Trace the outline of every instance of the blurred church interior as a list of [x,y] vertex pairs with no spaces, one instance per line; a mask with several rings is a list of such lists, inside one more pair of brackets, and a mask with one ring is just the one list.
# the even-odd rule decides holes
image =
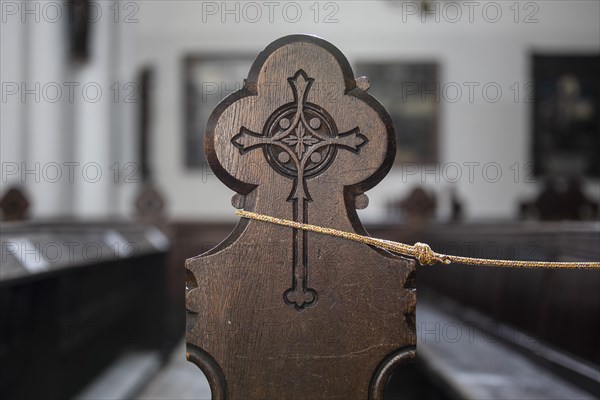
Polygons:
[[[368,76],[371,93],[388,109],[396,129],[398,150],[392,171],[369,195],[358,215],[371,236],[408,243],[425,242],[438,252],[474,257],[553,261],[599,261],[600,255],[600,2],[583,0],[519,1],[382,0],[287,2],[125,0],[1,1],[1,185],[0,194],[2,259],[0,265],[0,394],[3,399],[71,398],[88,399],[210,399],[210,388],[200,369],[185,360],[185,260],[207,251],[226,238],[237,222],[231,192],[210,170],[203,150],[204,128],[211,111],[226,96],[241,88],[254,57],[271,41],[292,33],[315,34],[331,42],[348,56],[356,76]],[[388,399],[600,398],[600,271],[494,269],[460,266],[417,268],[417,363],[395,372],[387,387]]]

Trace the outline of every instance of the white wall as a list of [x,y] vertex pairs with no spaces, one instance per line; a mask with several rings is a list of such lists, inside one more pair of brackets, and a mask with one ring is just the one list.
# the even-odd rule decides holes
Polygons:
[[[420,176],[427,171],[394,170],[381,184],[369,192],[370,207],[361,212],[365,219],[381,219],[385,214],[384,203],[404,195],[417,183],[422,181],[432,190],[443,196],[450,186],[456,186],[470,218],[514,217],[516,202],[536,192],[537,184],[524,182],[530,160],[530,108],[522,99],[528,92],[531,52],[559,52],[600,51],[600,2],[561,0],[517,3],[519,14],[515,23],[515,2],[431,3],[439,9],[423,22],[415,7],[421,3],[384,1],[282,2],[121,1],[116,23],[114,2],[99,2],[104,16],[93,24],[90,39],[93,51],[88,63],[80,67],[68,62],[65,19],[53,22],[26,15],[24,24],[22,10],[15,15],[2,4],[1,59],[1,82],[35,83],[96,82],[103,88],[104,98],[98,102],[21,103],[19,94],[1,102],[2,193],[12,184],[24,183],[33,203],[34,216],[47,217],[66,215],[89,217],[131,214],[137,184],[123,182],[124,164],[136,161],[136,104],[110,101],[112,84],[133,82],[141,65],[156,65],[152,157],[158,185],[167,198],[168,213],[176,219],[234,219],[230,201],[232,193],[208,171],[190,171],[183,166],[183,127],[182,58],[188,54],[256,54],[275,38],[292,33],[312,33],[327,39],[341,49],[352,62],[370,60],[438,61],[441,83],[451,98],[453,85],[465,89],[457,103],[441,98],[439,128],[441,172]],[[99,164],[104,177],[93,185],[79,174],[74,182],[43,182],[39,186],[30,175],[22,179],[22,169],[38,162],[44,166],[52,162],[78,162],[82,165]],[[481,88],[487,83],[497,84],[503,91],[501,100],[495,103],[484,100]],[[589,195],[600,198],[599,182],[587,182]],[[466,82],[478,82],[472,103],[469,99]],[[18,174],[7,174],[6,163],[18,163]],[[112,167],[118,161],[122,173],[115,179]],[[503,176],[494,183],[495,167],[500,166]],[[513,101],[515,82],[520,90],[520,99]],[[463,174],[453,185],[457,164]],[[503,12],[498,22],[492,23],[498,8]],[[254,22],[257,6],[263,15]],[[334,11],[332,23],[323,22]],[[302,14],[294,23],[298,7]],[[457,3],[463,14],[457,18]],[[471,182],[469,164],[474,168]],[[515,167],[520,173],[515,183]],[[318,22],[313,21],[318,8]],[[482,174],[486,163],[488,175]]]
[[[140,63],[156,65],[158,78],[156,99],[154,161],[157,165],[158,182],[168,197],[170,214],[176,218],[232,219],[231,193],[226,187],[204,171],[189,171],[183,165],[183,100],[181,76],[182,57],[189,53],[256,53],[273,40],[283,35],[294,33],[309,33],[319,35],[339,47],[352,62],[362,60],[436,60],[441,68],[441,85],[449,90],[441,101],[440,138],[440,173],[420,175],[426,171],[404,171],[396,169],[378,186],[369,193],[370,207],[362,212],[365,219],[380,219],[385,215],[384,204],[390,199],[405,195],[417,182],[424,182],[430,188],[443,196],[454,180],[469,218],[490,218],[513,217],[517,201],[536,193],[536,184],[525,182],[524,176],[529,174],[530,109],[523,99],[528,93],[531,52],[559,52],[598,51],[600,39],[600,5],[594,1],[563,1],[520,3],[517,18],[513,2],[473,2],[470,15],[468,6],[461,2],[462,17],[457,17],[456,8],[443,8],[443,3],[437,3],[439,20],[432,14],[422,23],[421,15],[412,13],[415,3],[391,5],[389,1],[357,1],[337,2],[325,10],[325,2],[320,3],[320,23],[314,23],[314,2],[296,2],[302,11],[301,21],[293,24],[295,6],[283,15],[284,3],[276,3],[270,22],[268,3],[258,2],[248,6],[243,3],[171,1],[167,2],[144,2],[140,4]],[[503,91],[501,99],[495,103],[485,100],[482,89],[486,83],[497,84]],[[324,14],[335,10],[338,23],[323,23]],[[597,181],[588,184],[589,194],[598,198],[600,191]],[[450,90],[457,84],[465,90],[459,101],[452,102],[456,94]],[[471,103],[465,82],[478,82]],[[250,22],[257,16],[255,4],[263,11],[262,19],[255,23]],[[503,14],[496,23],[488,22],[495,19],[498,7]],[[514,100],[516,82],[520,90],[520,99]],[[456,180],[456,165],[460,166],[462,176]],[[503,175],[496,181],[497,166]],[[538,22],[525,23],[527,16]],[[494,90],[490,88],[487,96],[494,97]],[[223,13],[226,9],[235,11],[231,14]],[[239,18],[236,23],[236,6]]]
[[133,207],[134,184],[124,185],[123,173],[116,175],[115,162],[122,167],[128,161],[135,161],[132,140],[135,130],[132,120],[136,105],[122,103],[122,99],[115,100],[113,86],[116,82],[121,86],[135,79],[134,49],[132,43],[135,33],[130,24],[123,24],[123,16],[115,13],[133,2],[93,2],[90,14],[89,59],[84,63],[73,62],[69,54],[68,22],[70,15],[66,2],[54,1],[14,2],[3,1],[0,5],[1,17],[1,66],[2,96],[0,104],[1,120],[2,194],[12,186],[18,186],[25,190],[31,204],[31,216],[45,218],[68,216],[99,218],[112,215],[129,215]]

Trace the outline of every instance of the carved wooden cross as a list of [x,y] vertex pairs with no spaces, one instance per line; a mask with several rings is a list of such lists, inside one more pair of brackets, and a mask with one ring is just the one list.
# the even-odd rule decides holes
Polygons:
[[[395,367],[414,358],[415,326],[414,262],[365,245],[338,238],[243,219],[227,239],[209,252],[187,261],[187,326],[188,359],[197,364],[208,378],[214,398],[250,399],[363,398],[382,398],[387,379]],[[313,36],[293,35],[275,41],[259,54],[242,89],[225,99],[214,111],[209,120],[206,133],[206,152],[211,168],[224,183],[238,193],[234,202],[238,208],[282,218],[365,234],[355,210],[366,206],[364,192],[379,182],[391,168],[395,153],[395,135],[389,115],[376,100],[367,94],[366,79],[355,80],[347,59],[332,44]],[[289,281],[290,266],[292,271],[291,288]]]
[[[338,148],[345,148],[356,153],[369,140],[360,133],[358,127],[341,134],[337,132],[335,122],[324,109],[314,104],[309,103],[306,99],[314,79],[308,77],[303,70],[298,70],[294,76],[288,79],[294,98],[292,102],[276,110],[269,119],[261,134],[255,133],[242,126],[239,134],[233,137],[232,142],[243,154],[254,149],[262,147],[266,158],[270,165],[284,176],[294,180],[293,187],[288,199],[292,204],[294,222],[302,218],[302,223],[308,223],[308,203],[311,199],[307,189],[305,180],[324,171],[334,159]],[[294,254],[292,268],[292,286],[284,294],[285,302],[299,310],[315,305],[318,292],[307,287],[308,277],[308,265],[306,233],[294,230]]]

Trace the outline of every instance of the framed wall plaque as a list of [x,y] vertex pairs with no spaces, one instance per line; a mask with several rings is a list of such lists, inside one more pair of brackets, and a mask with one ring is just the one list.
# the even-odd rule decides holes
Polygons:
[[600,177],[600,101],[600,56],[594,55],[564,56],[533,55],[533,66],[534,98],[532,105],[533,115],[533,157],[535,174],[539,176],[561,175],[566,176],[583,176]]
[[369,93],[381,102],[391,116],[396,130],[397,148],[396,164],[409,163],[438,163],[438,130],[440,93],[437,64],[432,62],[421,63],[413,62],[358,62],[354,70],[357,76],[366,75],[372,83]]

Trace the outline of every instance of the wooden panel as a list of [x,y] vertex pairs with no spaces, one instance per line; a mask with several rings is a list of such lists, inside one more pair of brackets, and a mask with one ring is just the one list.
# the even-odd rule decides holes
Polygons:
[[[415,262],[361,244],[243,219],[225,241],[205,254],[187,261],[188,356],[206,372],[214,398],[249,399],[382,398],[387,380],[395,366],[414,360],[415,333],[414,328],[415,293],[411,280]],[[356,214],[356,200],[364,207],[364,192],[378,183],[389,171],[395,155],[394,131],[388,114],[378,102],[366,93],[367,79],[356,80],[346,59],[333,45],[313,36],[293,35],[275,41],[259,54],[242,89],[223,101],[212,114],[207,127],[206,154],[216,176],[237,193],[234,204],[246,210],[366,234]]]

